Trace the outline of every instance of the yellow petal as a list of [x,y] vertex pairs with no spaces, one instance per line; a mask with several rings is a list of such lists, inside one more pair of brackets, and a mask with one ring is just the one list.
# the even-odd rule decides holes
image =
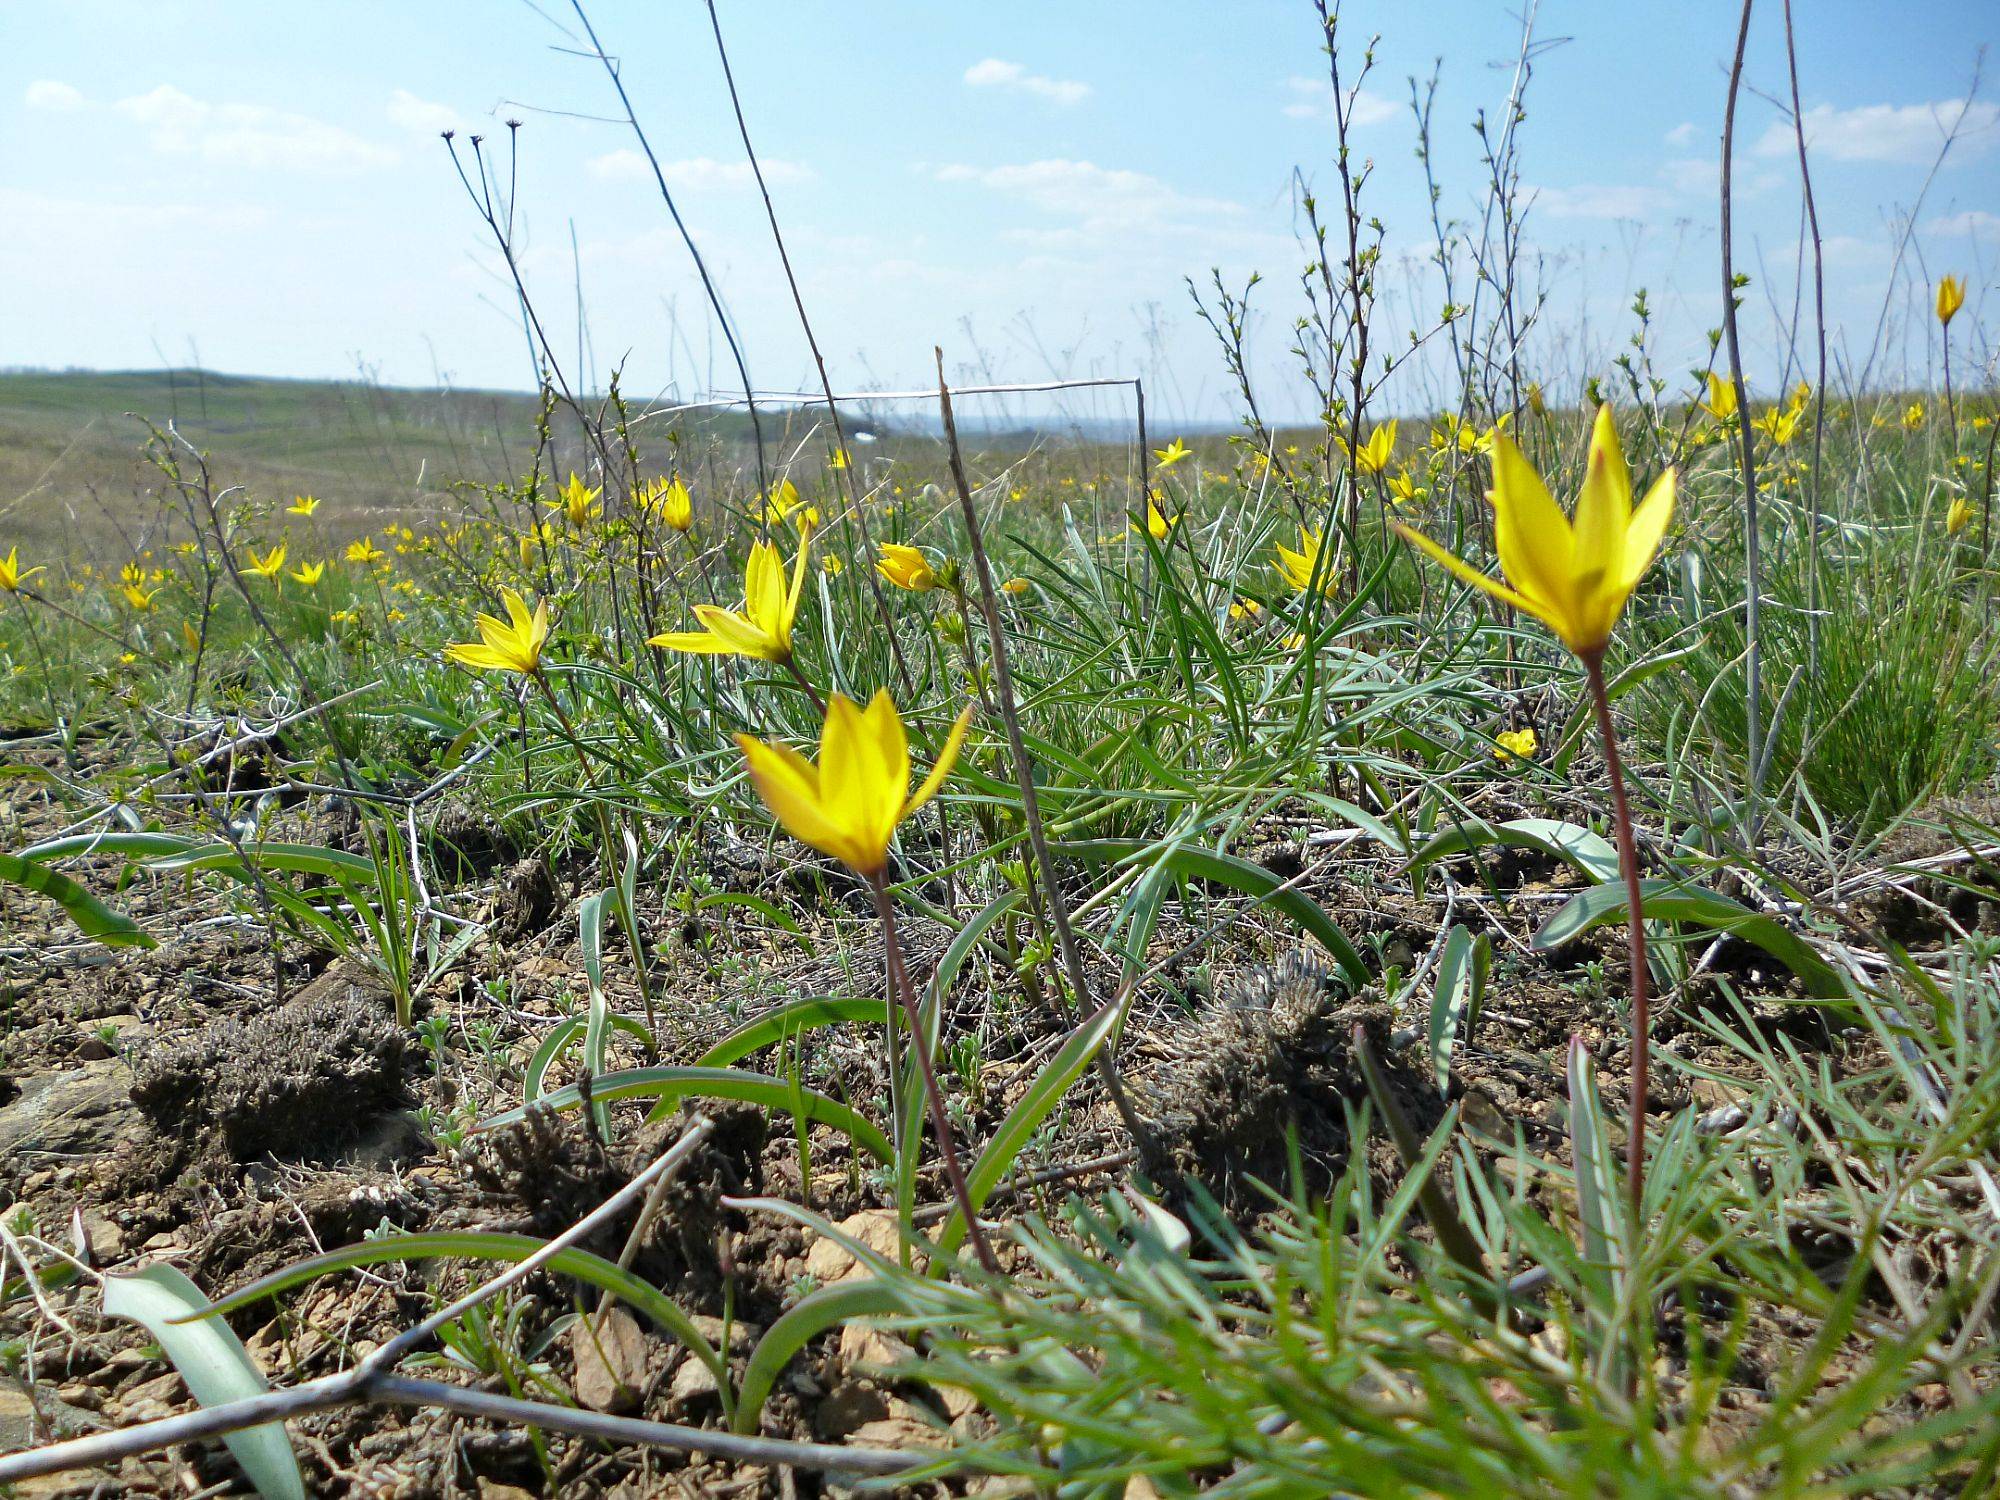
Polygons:
[[1514,607],[1552,624],[1547,611],[1532,599],[1475,568],[1422,533],[1400,522],[1391,522],[1392,527],[1408,541],[1463,580]]
[[1634,511],[1626,536],[1618,573],[1624,592],[1628,594],[1651,566],[1670,523],[1675,504],[1677,483],[1675,471],[1670,468],[1656,479],[1642,502]]
[[958,757],[974,711],[974,705],[968,702],[961,711],[953,725],[929,774],[905,807],[904,816],[912,814],[928,802],[939,790],[949,775]]
[[474,644],[454,644],[446,647],[444,655],[449,660],[476,670],[511,670],[511,660],[507,655],[489,646]]
[[775,543],[759,542],[753,545],[746,562],[744,615],[762,630],[769,632],[782,606],[783,592],[782,564]]
[[1588,450],[1586,473],[1577,504],[1574,523],[1573,569],[1579,577],[1593,573],[1606,577],[1617,573],[1623,557],[1625,534],[1631,516],[1631,482],[1609,403],[1600,405]]
[[693,654],[737,654],[736,649],[718,636],[702,631],[685,631],[681,632],[667,632],[648,638],[647,645]]
[[734,736],[746,759],[746,767],[762,799],[787,832],[814,848],[847,862],[851,843],[840,823],[830,818],[821,794],[820,778],[811,763],[787,746],[768,744],[745,733]]
[[1498,435],[1493,448],[1494,486],[1490,498],[1494,508],[1496,548],[1506,579],[1521,596],[1535,602],[1534,613],[1554,624],[1576,598],[1573,575],[1574,539],[1572,528],[1535,470],[1511,439]]
[[782,646],[760,623],[714,605],[698,604],[694,609],[697,619],[732,652],[763,660],[780,660],[783,654]]

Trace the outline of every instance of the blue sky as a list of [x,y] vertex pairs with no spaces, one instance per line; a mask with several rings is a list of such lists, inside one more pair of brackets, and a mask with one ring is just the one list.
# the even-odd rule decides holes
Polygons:
[[[519,214],[524,263],[555,344],[575,362],[573,226],[597,374],[622,361],[640,395],[732,385],[684,253],[620,123],[607,81],[578,46],[567,0],[70,1],[9,8],[0,83],[3,364],[148,368],[166,361],[253,373],[342,377],[365,364],[389,382],[522,386],[531,378],[511,299],[435,133],[444,124],[504,138],[503,118],[522,119]],[[1309,409],[1286,349],[1303,254],[1295,237],[1294,168],[1335,198],[1324,62],[1305,0],[956,4],[911,0],[722,0],[723,21],[748,117],[836,384],[848,389],[925,383],[934,343],[1001,378],[1142,373],[1170,421],[1226,417],[1232,398],[1181,280],[1263,272],[1255,369],[1273,411]],[[1623,347],[1633,287],[1651,288],[1667,369],[1688,365],[1716,316],[1715,165],[1734,6],[1546,0],[1537,32],[1569,40],[1540,56],[1528,99],[1523,180],[1536,195],[1526,238],[1547,270],[1546,368],[1580,379]],[[1954,332],[1978,335],[2000,242],[2000,106],[1976,98],[1957,149],[1916,205],[1940,130],[1964,105],[1977,48],[2000,35],[2000,6],[1966,0],[1924,6],[1921,27],[1863,0],[1798,0],[1802,68],[1838,344],[1859,367],[1889,299],[1889,362],[1921,376],[1936,354],[1918,306],[1924,280],[1947,268],[1971,279],[1974,298]],[[804,389],[812,374],[749,182],[699,0],[600,0],[592,11],[744,335],[759,387]],[[1434,146],[1448,214],[1473,216],[1480,170],[1471,116],[1502,101],[1519,32],[1512,8],[1474,0],[1349,5],[1343,28],[1355,48],[1381,31],[1355,144],[1375,165],[1367,206],[1387,223],[1384,335],[1394,341],[1441,297],[1420,264],[1432,246],[1408,105],[1409,78],[1443,57]],[[1788,128],[1770,103],[1746,96],[1740,126],[1739,265],[1755,277],[1746,327],[1765,384],[1780,373],[1770,296],[1789,307],[1800,220]],[[1786,88],[1774,0],[1753,28],[1751,86],[1773,95]],[[1899,222],[1915,208],[1917,232],[1898,285],[1888,278]]]

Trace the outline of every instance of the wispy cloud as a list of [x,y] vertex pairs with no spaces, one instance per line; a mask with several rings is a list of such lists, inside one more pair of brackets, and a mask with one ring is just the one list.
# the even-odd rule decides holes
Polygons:
[[1130,170],[1106,168],[1085,160],[1049,159],[987,168],[956,164],[939,167],[934,174],[939,182],[975,184],[1001,195],[1016,198],[1043,212],[1079,220],[1087,227],[1137,227],[1195,215],[1230,217],[1243,213],[1240,205],[1224,200],[1185,195],[1156,177]]
[[354,172],[390,165],[398,159],[395,151],[325,121],[260,105],[201,101],[165,83],[150,92],[117,101],[112,110],[145,129],[153,149],[167,154],[193,155],[216,165],[335,172]]
[[1692,122],[1682,122],[1666,132],[1663,138],[1667,145],[1677,148],[1683,148],[1691,144],[1697,137],[1698,127]]
[[57,112],[69,112],[82,109],[87,101],[81,91],[66,82],[51,80],[37,80],[29,84],[24,93],[24,102],[28,108]]
[[[734,190],[754,186],[755,176],[748,161],[723,162],[706,156],[661,162],[661,173],[669,187],[695,191]],[[651,181],[653,171],[645,156],[636,149],[621,148],[591,160],[585,165],[592,176],[608,181]],[[806,181],[813,175],[805,166],[780,158],[760,158],[763,175],[768,184],[788,184]]]
[[[1282,107],[1282,113],[1289,118],[1301,120],[1330,120],[1334,118],[1334,92],[1330,81],[1294,75],[1285,81],[1286,102]],[[1351,124],[1357,128],[1381,124],[1395,117],[1401,108],[1392,100],[1364,89],[1354,97]]]
[[398,88],[392,94],[385,112],[391,123],[415,135],[432,136],[465,128],[457,112],[448,105],[426,100],[405,89]]
[[2000,236],[2000,214],[1982,210],[1967,210],[1960,213],[1933,218],[1924,224],[1927,233],[1939,236],[1970,235],[1983,237]]
[[1081,81],[1058,79],[1030,72],[1021,64],[988,57],[968,68],[962,80],[972,87],[993,88],[1034,95],[1064,106],[1075,105],[1091,94],[1091,86]]
[[1538,187],[1533,190],[1532,208],[1555,219],[1645,220],[1672,214],[1678,205],[1675,195],[1663,188],[1646,185],[1612,184],[1581,184],[1569,187]]
[[[1900,106],[1880,104],[1843,109],[1821,104],[1805,111],[1804,120],[1808,149],[1828,161],[1921,164],[1934,157],[1955,125],[1960,129],[1958,149],[1973,152],[1989,150],[2000,137],[2000,104],[1960,98]],[[1754,148],[1761,156],[1781,156],[1797,150],[1793,126],[1780,121],[1769,126]]]

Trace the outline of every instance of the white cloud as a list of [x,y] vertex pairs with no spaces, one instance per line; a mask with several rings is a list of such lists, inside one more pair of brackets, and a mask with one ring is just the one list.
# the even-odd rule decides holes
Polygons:
[[391,123],[416,135],[430,136],[465,129],[457,112],[447,105],[425,100],[405,89],[398,88],[392,93],[385,112]]
[[1924,226],[1927,233],[1939,236],[1968,235],[2000,237],[2000,215],[1984,210],[1969,210],[1952,215],[1931,219]]
[[195,155],[216,165],[344,172],[393,165],[398,154],[335,125],[261,105],[208,103],[164,83],[149,93],[119,100],[113,109],[147,130],[151,146],[162,153]]
[[[725,162],[703,157],[662,162],[661,171],[669,187],[694,191],[729,190],[753,187],[756,181],[749,161]],[[607,181],[652,181],[652,168],[643,153],[633,148],[622,148],[590,160],[585,167],[594,176]],[[799,183],[813,176],[805,166],[780,158],[761,158],[761,168],[767,185]]]
[[1677,148],[1684,148],[1694,141],[1698,133],[1696,125],[1692,122],[1683,122],[1667,132],[1663,139],[1667,145]]
[[1021,199],[1042,212],[1078,219],[1088,229],[1123,229],[1195,217],[1211,218],[1240,216],[1241,206],[1228,201],[1184,195],[1156,177],[1129,170],[1104,168],[1087,161],[1050,159],[984,169],[958,163],[938,168],[934,175],[939,182],[976,184],[1001,195]]
[[24,102],[28,108],[60,112],[71,112],[83,108],[87,101],[81,91],[68,83],[52,80],[38,80],[29,84],[24,95]]
[[1074,105],[1090,95],[1092,87],[1080,81],[1058,79],[1028,72],[1024,65],[987,57],[966,70],[962,80],[969,86],[995,88],[1032,94],[1064,106]]
[[1533,189],[1532,208],[1555,219],[1645,220],[1672,214],[1676,206],[1674,196],[1662,188],[1647,185],[1582,184],[1572,187],[1540,187]]
[[[1334,93],[1331,82],[1296,75],[1286,79],[1286,89],[1291,101],[1283,105],[1282,113],[1289,118],[1301,120],[1332,120],[1334,116]],[[1395,117],[1401,109],[1394,101],[1364,89],[1355,96],[1350,123],[1357,128],[1381,124]]]
[[[1821,104],[1805,111],[1804,120],[1809,150],[1832,161],[1921,164],[1933,158],[1954,125],[1962,122],[1957,150],[1979,151],[1992,147],[2000,120],[2000,104],[1952,99],[1929,103],[1898,106],[1882,104],[1843,109]],[[1797,149],[1793,126],[1779,121],[1768,128],[1755,147],[1760,156],[1788,155]]]

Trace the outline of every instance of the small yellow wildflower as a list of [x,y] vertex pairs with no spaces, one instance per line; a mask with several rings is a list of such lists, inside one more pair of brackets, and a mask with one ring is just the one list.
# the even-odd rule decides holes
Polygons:
[[1701,403],[1702,409],[1718,422],[1726,423],[1737,416],[1739,408],[1736,390],[1733,380],[1726,379],[1712,371],[1707,374],[1707,398]]
[[1494,452],[1495,539],[1508,583],[1502,584],[1401,522],[1391,523],[1408,540],[1462,579],[1547,623],[1570,650],[1587,661],[1600,659],[1625,602],[1654,559],[1673,513],[1676,474],[1670,468],[1658,478],[1637,507],[1632,505],[1632,487],[1609,404],[1601,406],[1591,436],[1586,473],[1574,520],[1565,516],[1530,463],[1510,439],[1499,437]]
[[1180,437],[1176,437],[1166,448],[1154,450],[1154,457],[1159,468],[1163,470],[1171,468],[1191,456],[1191,451]]
[[880,575],[898,587],[913,592],[927,592],[936,586],[936,575],[924,553],[919,549],[901,544],[885,543],[880,547],[881,555],[877,567]]
[[260,558],[254,548],[248,549],[248,571],[275,584],[280,581],[286,559],[287,544],[281,541]]
[[1518,730],[1501,732],[1496,737],[1494,757],[1504,763],[1532,759],[1538,751],[1538,738],[1532,726]]
[[287,513],[304,517],[312,517],[321,503],[317,497],[301,495],[296,497],[293,503],[287,507]]
[[[527,675],[537,672],[549,629],[546,598],[539,600],[531,616],[521,596],[511,588],[502,589],[502,603],[509,617],[506,622],[484,612],[475,615],[475,625],[482,639],[476,643],[455,643],[445,647],[445,659],[474,670],[498,670]],[[403,619],[401,610],[390,609],[387,617],[392,623]]]
[[775,542],[758,542],[751,547],[745,569],[745,603],[742,611],[731,611],[709,604],[697,604],[693,609],[704,631],[669,632],[649,638],[648,645],[694,654],[732,654],[779,664],[791,660],[792,635],[803,584],[808,547],[802,539],[795,558],[789,588],[786,583],[782,557]]
[[892,699],[882,689],[864,710],[843,695],[834,694],[826,713],[817,766],[789,747],[767,743],[745,733],[735,736],[754,786],[782,826],[800,841],[836,859],[866,878],[879,877],[887,866],[888,847],[897,826],[931,799],[951,772],[970,722],[973,705],[965,705],[951,729],[930,773],[913,795],[909,790],[910,764],[906,731]]
[[0,588],[8,592],[18,592],[30,579],[46,571],[45,567],[39,566],[23,571],[18,558],[18,547],[13,547],[4,559],[0,559]]
[[309,563],[302,563],[300,567],[292,571],[289,576],[299,583],[307,587],[316,586],[324,574],[327,565],[323,560]]
[[1399,423],[1393,419],[1385,424],[1378,425],[1358,449],[1352,447],[1345,438],[1336,437],[1335,441],[1341,451],[1348,455],[1353,466],[1361,473],[1375,475],[1385,472],[1393,455]]
[[[572,470],[551,508],[560,510],[569,527],[579,530],[587,528],[602,512],[601,487],[587,486]],[[414,535],[406,531],[404,538],[407,542]]]
[[1965,292],[1962,284],[1955,275],[1945,275],[1940,280],[1936,289],[1935,300],[1936,315],[1940,323],[1947,326],[1964,304]]
[[1321,555],[1324,544],[1323,529],[1309,531],[1301,526],[1301,546],[1297,552],[1280,545],[1276,546],[1277,557],[1273,566],[1292,591],[1303,593],[1312,588],[1315,571],[1319,573],[1318,586],[1322,592],[1332,594],[1336,587],[1336,572],[1329,557],[1322,564]]

